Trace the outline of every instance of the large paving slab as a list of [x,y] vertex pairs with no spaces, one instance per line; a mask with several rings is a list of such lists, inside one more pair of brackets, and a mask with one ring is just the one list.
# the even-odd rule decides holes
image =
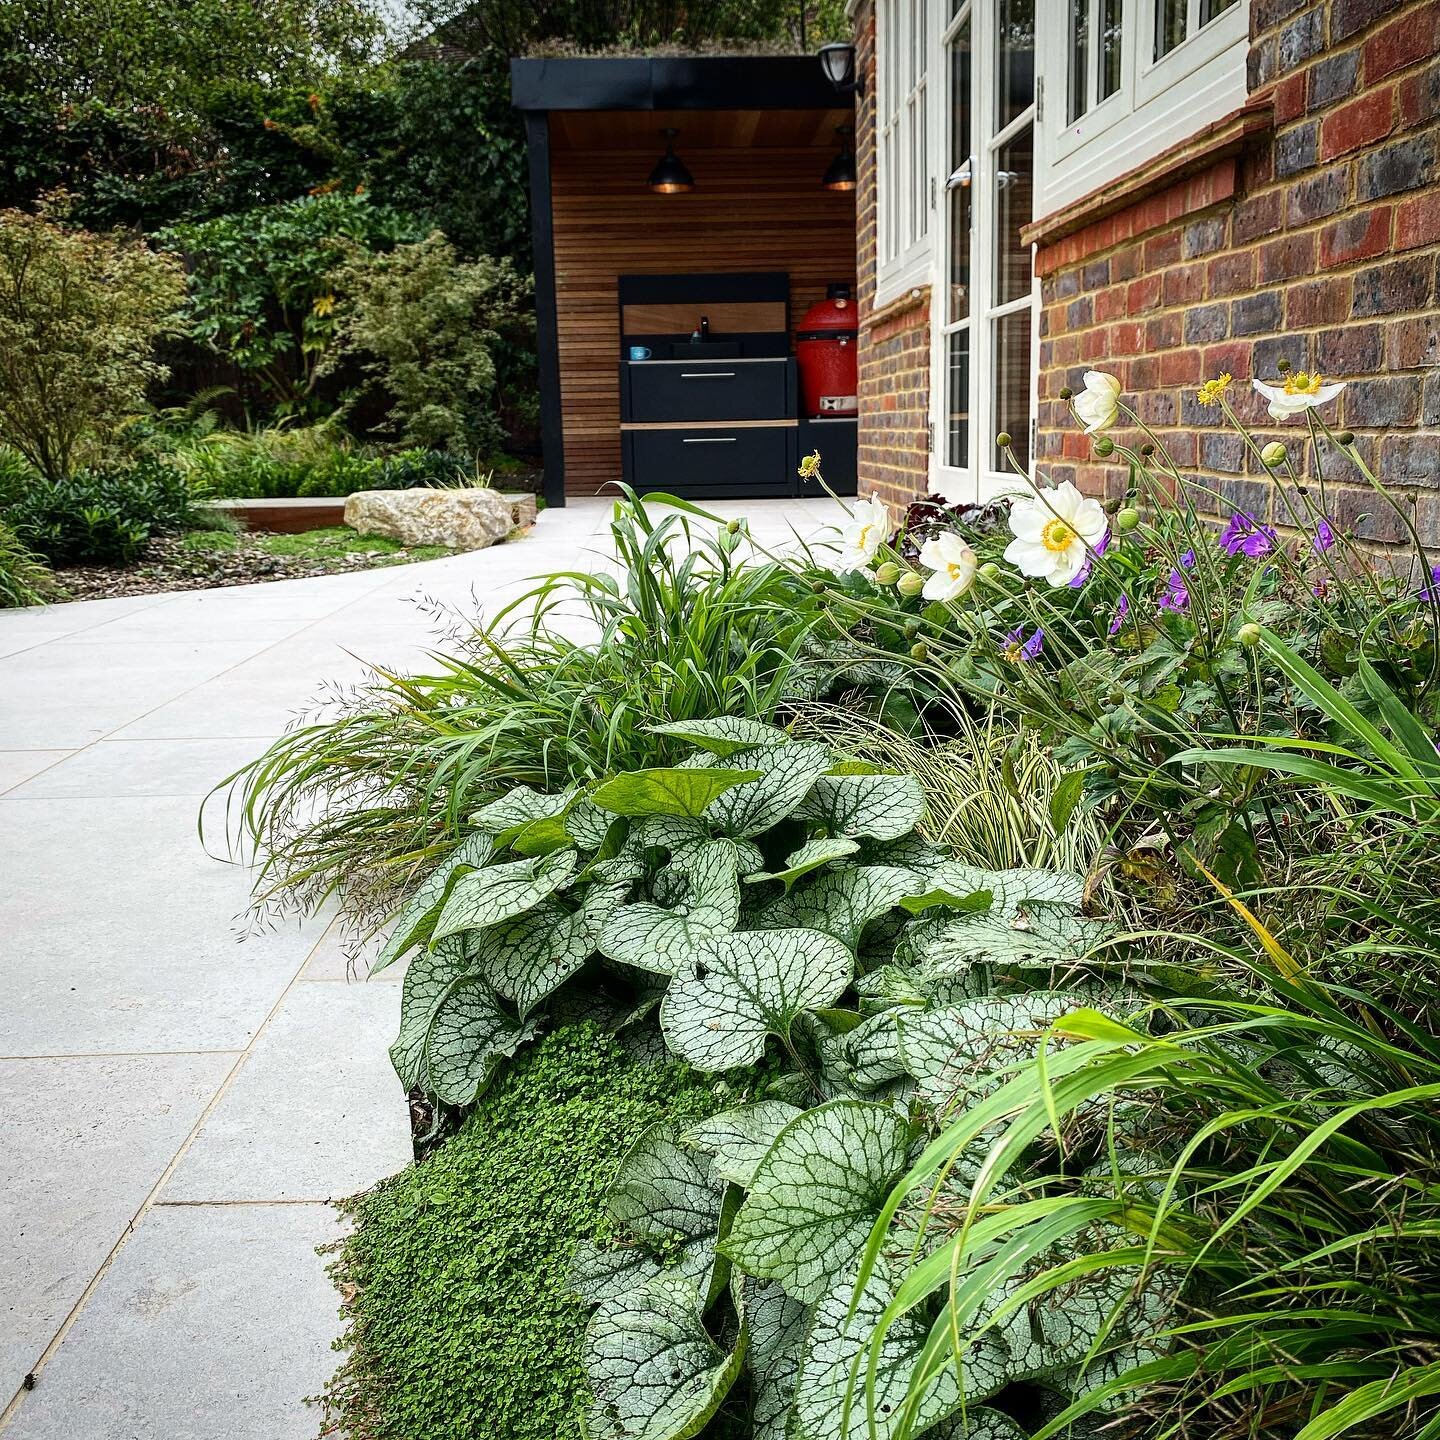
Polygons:
[[[251,875],[225,856],[223,827],[207,827],[208,854],[195,830],[205,793],[300,717],[316,715],[365,679],[367,660],[426,669],[447,632],[460,633],[525,593],[530,577],[559,570],[610,570],[608,500],[546,512],[526,540],[404,569],[222,589],[0,612],[0,1108],[5,1117],[0,1168],[0,1430],[10,1440],[313,1440],[320,1420],[304,1403],[332,1373],[339,1304],[315,1249],[339,1233],[328,1199],[355,1191],[402,1167],[411,1157],[406,1108],[384,1053],[397,1025],[401,966],[370,986],[350,981],[347,936],[330,915],[257,927],[246,911]],[[807,502],[736,502],[712,507],[724,516],[745,515],[770,544],[813,533],[835,512]]]

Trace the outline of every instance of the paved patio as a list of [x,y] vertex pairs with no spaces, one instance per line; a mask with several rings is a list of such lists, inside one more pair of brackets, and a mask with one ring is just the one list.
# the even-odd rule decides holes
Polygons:
[[[5,1236],[0,1318],[0,1431],[22,1440],[311,1440],[319,1413],[305,1404],[333,1371],[338,1302],[315,1248],[339,1234],[331,1200],[364,1189],[410,1160],[404,1101],[385,1054],[399,1015],[394,981],[349,984],[339,934],[322,919],[251,932],[247,871],[203,852],[195,817],[208,790],[311,708],[324,687],[358,681],[367,662],[414,664],[439,642],[429,603],[492,611],[538,572],[600,564],[609,502],[589,501],[546,513],[526,540],[467,556],[398,569],[231,589],[106,600],[0,614],[0,1082],[0,1233]],[[761,501],[709,506],[724,515],[745,513],[767,542],[814,532],[837,515],[831,502]]]

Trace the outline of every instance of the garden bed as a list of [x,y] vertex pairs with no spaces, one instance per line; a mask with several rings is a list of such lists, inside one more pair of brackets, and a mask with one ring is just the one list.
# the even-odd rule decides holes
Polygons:
[[139,563],[127,566],[72,566],[56,573],[63,592],[55,600],[77,600],[244,585],[352,572],[442,558],[454,552],[439,546],[407,546],[382,537],[358,535],[346,527],[338,526],[295,534],[236,534],[223,530],[207,530],[150,539]]

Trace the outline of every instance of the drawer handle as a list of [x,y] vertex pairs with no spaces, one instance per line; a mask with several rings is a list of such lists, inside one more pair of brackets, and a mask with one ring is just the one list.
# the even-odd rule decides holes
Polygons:
[[704,444],[727,443],[736,443],[736,437],[687,437],[682,440],[682,444]]
[[715,372],[681,372],[680,378],[688,379],[736,378],[736,372]]

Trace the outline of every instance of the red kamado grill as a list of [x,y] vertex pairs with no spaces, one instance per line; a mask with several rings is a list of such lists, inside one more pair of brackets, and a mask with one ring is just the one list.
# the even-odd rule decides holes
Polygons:
[[797,331],[796,350],[800,378],[803,412],[808,418],[857,415],[857,316],[849,285],[835,284],[827,288],[827,299],[814,305],[806,312]]

